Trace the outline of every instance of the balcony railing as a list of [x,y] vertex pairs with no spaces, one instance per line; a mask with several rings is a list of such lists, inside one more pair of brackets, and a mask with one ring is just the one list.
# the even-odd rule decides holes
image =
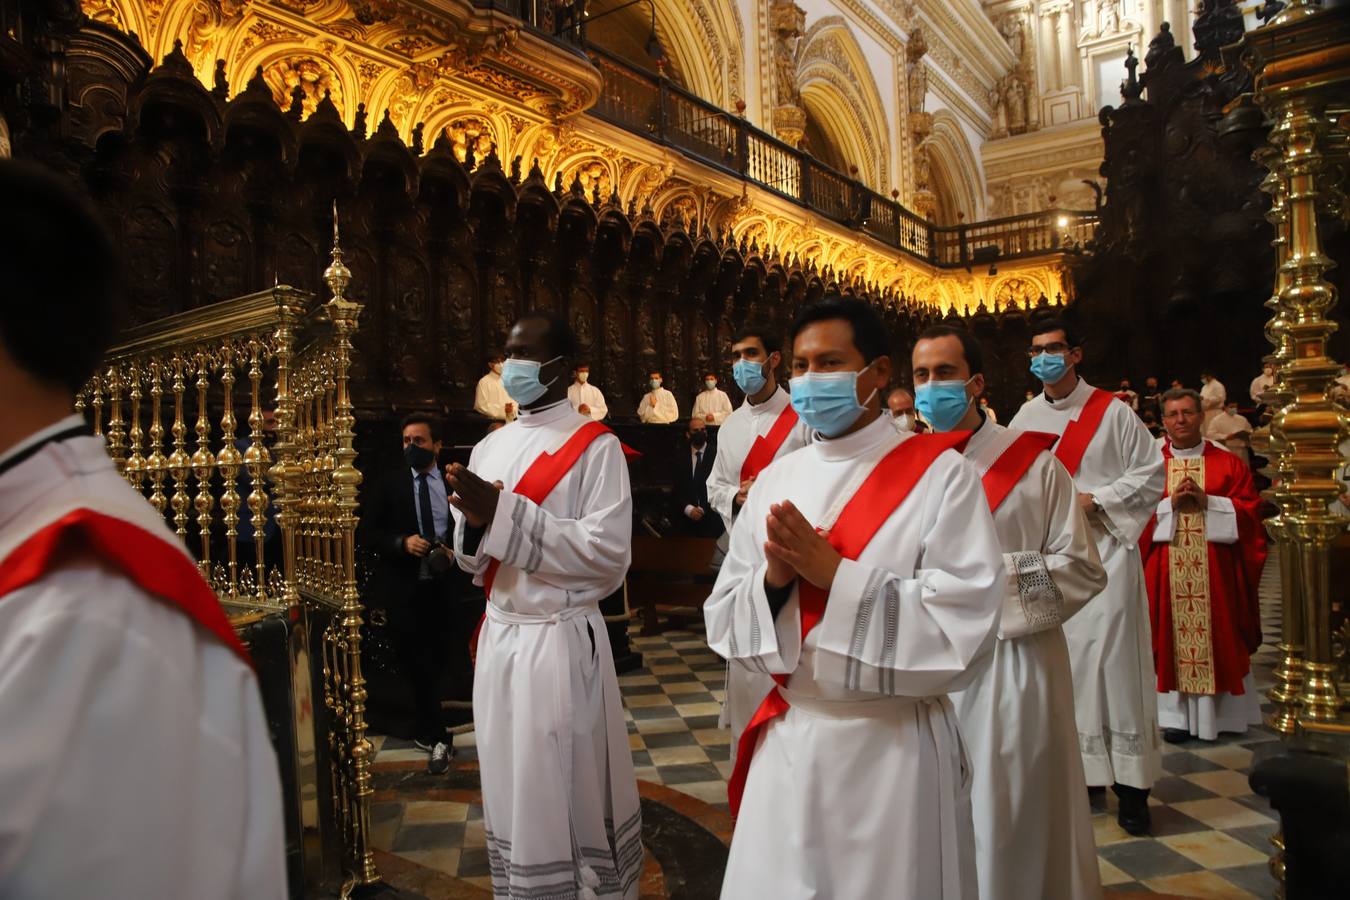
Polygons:
[[855,229],[916,258],[943,268],[969,268],[1001,260],[1081,250],[1094,236],[1098,218],[1094,212],[1051,210],[969,224],[938,226],[913,213],[896,200],[873,191],[855,177],[838,172],[734,115],[684,90],[662,75],[649,72],[586,40],[586,22],[571,18],[585,3],[564,4],[551,0],[474,0],[477,4],[518,18],[533,31],[573,49],[583,49],[603,75],[602,95],[589,113],[609,123],[680,151],[684,155],[768,190],[850,229]]

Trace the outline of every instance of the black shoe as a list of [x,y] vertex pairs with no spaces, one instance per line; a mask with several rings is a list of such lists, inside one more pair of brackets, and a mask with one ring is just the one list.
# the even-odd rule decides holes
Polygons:
[[1129,834],[1136,837],[1148,835],[1151,827],[1151,816],[1148,806],[1149,789],[1141,789],[1116,783],[1113,787],[1113,792],[1117,795],[1119,804],[1118,815],[1118,822],[1121,828]]
[[1185,729],[1169,728],[1164,728],[1162,734],[1163,740],[1170,744],[1177,745],[1187,743],[1191,741],[1193,737],[1189,731]]
[[427,768],[428,773],[434,775],[444,774],[449,769],[450,761],[454,754],[453,746],[444,742],[438,742],[431,750]]

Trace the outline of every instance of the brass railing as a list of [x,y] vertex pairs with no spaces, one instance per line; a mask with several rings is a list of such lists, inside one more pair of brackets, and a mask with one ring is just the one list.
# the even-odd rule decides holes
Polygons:
[[[133,329],[110,353],[106,367],[76,398],[128,482],[144,494],[197,559],[199,568],[239,627],[277,613],[291,620],[289,715],[296,751],[280,764],[295,767],[296,797],[292,797],[302,834],[289,836],[302,848],[305,888],[317,888],[325,873],[340,867],[348,887],[378,882],[369,836],[370,746],[365,733],[365,684],[360,664],[362,610],[354,568],[359,473],[355,467],[354,424],[349,387],[353,335],[362,306],[344,296],[351,275],[343,263],[335,224],[333,259],[324,276],[333,296],[326,303],[286,285],[183,313]],[[263,426],[272,410],[276,418],[274,443]],[[315,796],[330,795],[326,818]],[[323,712],[317,716],[310,698],[322,698]],[[277,531],[280,541],[268,542],[269,528]],[[268,543],[281,544],[273,559]]]

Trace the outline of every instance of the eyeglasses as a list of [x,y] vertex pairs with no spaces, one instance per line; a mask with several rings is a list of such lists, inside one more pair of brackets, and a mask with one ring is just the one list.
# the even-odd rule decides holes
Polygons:
[[1027,356],[1034,358],[1042,353],[1059,354],[1068,352],[1071,348],[1067,343],[1061,342],[1054,342],[1038,346],[1034,346],[1027,348]]

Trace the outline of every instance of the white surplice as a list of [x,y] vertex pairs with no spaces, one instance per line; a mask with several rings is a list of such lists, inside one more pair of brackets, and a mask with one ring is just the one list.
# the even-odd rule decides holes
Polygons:
[[[780,385],[764,402],[752,405],[747,398],[721,425],[718,432],[717,455],[707,481],[707,493],[711,507],[723,518],[728,535],[733,531],[736,515],[734,500],[740,489],[740,473],[756,439],[767,435],[791,401],[788,394]],[[773,684],[766,674],[727,664],[721,725],[731,730],[731,758],[734,763],[738,740],[760,700]],[[775,453],[774,460],[780,459],[811,442],[810,428],[799,418]]]
[[899,434],[884,416],[853,434],[812,444],[778,460],[757,478],[733,530],[730,551],[705,609],[709,644],[721,656],[758,672],[789,674],[787,714],[767,724],[751,763],[723,884],[722,898],[887,898],[891,900],[968,900],[976,895],[968,768],[955,714],[945,694],[964,687],[987,662],[996,631],[1003,586],[1001,553],[982,487],[972,467],[955,450],[942,453],[856,559],[839,564],[821,622],[802,641],[797,588],[774,619],[764,590],[766,517],[770,504],[791,499],[810,523],[828,530],[847,501],[885,453],[916,436]]
[[1261,394],[1270,389],[1274,384],[1274,377],[1263,372],[1255,378],[1254,378],[1249,387],[1249,394],[1253,402],[1258,404],[1262,404]]
[[[474,408],[476,412],[488,418],[500,421],[510,421],[516,419],[516,409],[509,395],[504,388],[501,375],[490,370],[478,382],[476,387]],[[507,412],[507,404],[511,404],[511,413]]]
[[1207,429],[1212,419],[1221,412],[1227,398],[1225,386],[1215,378],[1211,378],[1207,383],[1203,384],[1200,390],[1201,402],[1203,413],[1203,420],[1202,429]]
[[[27,900],[176,898],[284,900],[287,890],[280,779],[254,673],[247,663],[184,612],[145,590],[93,552],[73,549],[51,573],[0,598],[0,718],[4,732],[0,757],[0,896]],[[72,510],[83,508],[130,523],[188,554],[154,508],[118,475],[101,438],[80,436],[50,443],[0,477],[0,559]],[[41,436],[81,425],[82,419],[72,416]]]
[[[679,418],[678,404],[673,394],[664,387],[658,387],[648,392],[641,400],[637,412],[640,421],[647,424],[670,424]],[[656,401],[653,406],[652,399]]]
[[[1100,877],[1075,723],[1069,652],[1061,626],[1105,586],[1106,576],[1085,518],[1077,504],[1073,479],[1050,452],[1041,452],[994,513],[994,522],[1004,555],[1003,608],[992,662],[967,688],[951,695],[965,738],[973,772],[972,801],[981,900],[1081,900],[1101,897]],[[965,455],[982,477],[1021,433],[986,420],[967,443]]]
[[719,388],[715,388],[702,390],[696,395],[692,412],[692,418],[704,419],[710,415],[714,418],[712,424],[720,426],[733,411],[733,407],[727,394]]
[[[1112,400],[1087,448],[1074,481],[1077,491],[1094,495],[1102,509],[1087,516],[1109,583],[1097,598],[1063,626],[1072,663],[1078,738],[1088,785],[1099,786],[1115,783],[1148,789],[1159,775],[1161,765],[1148,601],[1137,542],[1161,496],[1165,481],[1163,457],[1141,419],[1122,402]],[[1062,434],[1070,421],[1078,418],[1093,388],[1081,379],[1072,393],[1052,404],[1043,393],[1024,404],[1010,425],[1015,428]]]
[[456,558],[480,585],[492,559],[500,560],[478,645],[473,704],[483,795],[484,825],[496,897],[576,897],[586,885],[601,898],[636,898],[642,859],[639,802],[621,699],[605,624],[597,604],[621,586],[631,558],[631,490],[619,439],[607,434],[596,438],[540,506],[511,490],[542,453],[554,453],[587,421],[565,399],[541,411],[523,411],[519,420],[487,436],[472,451],[468,468],[480,477],[504,483],[493,521],[476,546],[466,547],[467,520],[454,508]]
[[580,406],[585,405],[589,408],[589,416],[596,421],[602,421],[608,414],[607,405],[602,392],[596,387],[589,383],[575,382],[568,387],[568,398],[573,408],[579,411]]

